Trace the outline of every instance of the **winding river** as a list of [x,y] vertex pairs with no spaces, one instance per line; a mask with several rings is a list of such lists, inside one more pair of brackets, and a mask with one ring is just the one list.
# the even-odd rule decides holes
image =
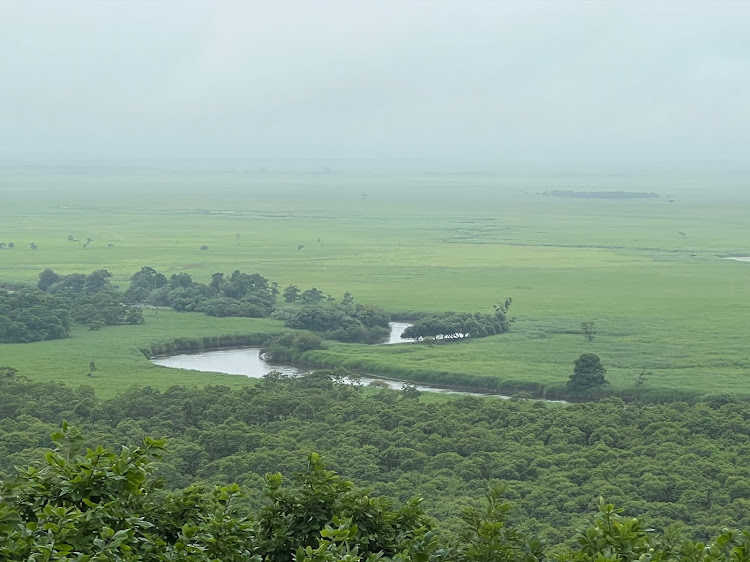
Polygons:
[[[274,369],[288,375],[300,375],[308,371],[292,366],[269,363],[260,357],[260,348],[248,347],[209,351],[194,353],[157,357],[151,359],[152,363],[159,366],[171,368],[245,376],[253,378],[260,378]],[[446,387],[416,384],[416,388],[423,392],[464,395],[471,396],[484,396],[492,393],[475,392]],[[387,384],[389,388],[399,390],[410,381],[378,377],[374,375],[363,374],[358,381],[365,386],[377,381]],[[391,322],[390,338],[382,345],[401,343],[407,341],[400,338],[401,333],[411,324],[400,322]],[[511,398],[508,396],[492,394],[501,398]]]

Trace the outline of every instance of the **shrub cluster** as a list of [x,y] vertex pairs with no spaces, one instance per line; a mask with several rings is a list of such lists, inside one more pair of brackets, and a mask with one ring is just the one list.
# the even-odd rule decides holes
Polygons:
[[278,290],[275,284],[269,284],[268,279],[256,273],[246,274],[236,270],[229,276],[219,273],[214,274],[209,284],[195,282],[188,273],[174,274],[169,278],[150,267],[142,267],[140,271],[131,276],[131,283],[124,296],[126,302],[147,302],[159,306],[167,306],[179,311],[189,311],[202,312],[208,315],[222,317],[231,316],[254,317],[267,317],[274,309]]
[[374,343],[386,339],[390,332],[389,324],[390,316],[386,311],[372,305],[350,304],[330,304],[326,305],[305,305],[298,309],[280,311],[275,317],[283,319],[288,328],[313,331],[321,334],[327,339],[350,342]]
[[404,331],[401,337],[413,339],[420,341],[426,338],[445,339],[457,339],[470,337],[479,338],[502,333],[509,331],[510,325],[505,311],[497,308],[494,314],[471,313],[448,313],[428,315],[416,321]]

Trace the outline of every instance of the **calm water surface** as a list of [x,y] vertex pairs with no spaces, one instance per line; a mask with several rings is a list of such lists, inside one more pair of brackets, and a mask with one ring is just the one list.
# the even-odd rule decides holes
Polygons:
[[[276,370],[289,375],[299,375],[308,371],[290,365],[271,364],[260,357],[260,348],[236,348],[232,349],[211,351],[152,358],[152,363],[165,367],[198,371],[241,375],[253,378],[260,378],[272,370]],[[362,385],[367,385],[377,380],[387,383],[389,388],[398,390],[409,381],[393,379],[384,379],[369,375],[365,375],[360,378]],[[481,396],[481,393],[462,391],[454,389],[420,385],[416,385],[419,391]]]
[[411,323],[401,322],[390,322],[390,333],[388,341],[382,343],[387,344],[395,344],[408,342],[412,342],[414,340],[409,338],[403,339],[400,337],[404,330],[412,325]]

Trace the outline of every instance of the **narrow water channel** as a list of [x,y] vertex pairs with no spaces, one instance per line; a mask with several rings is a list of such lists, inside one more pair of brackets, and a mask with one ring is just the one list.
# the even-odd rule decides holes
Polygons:
[[[308,371],[293,366],[268,363],[260,357],[260,348],[247,347],[165,356],[152,358],[151,362],[156,365],[170,368],[238,375],[254,378],[260,378],[269,372],[275,370],[288,375],[300,375]],[[446,387],[415,384],[416,388],[423,392],[427,392],[473,396],[484,396],[490,393],[473,392]],[[376,381],[387,384],[389,388],[399,390],[410,381],[378,377],[374,375],[363,374],[358,381],[366,386]],[[399,337],[404,329],[411,324],[406,323],[392,322],[389,340],[382,344],[393,344],[406,342]],[[510,398],[509,396],[495,395],[501,398]]]
[[401,335],[405,330],[412,325],[411,323],[401,322],[390,322],[390,332],[389,339],[382,343],[387,344],[396,344],[401,343],[412,342],[413,340],[408,338],[402,340]]

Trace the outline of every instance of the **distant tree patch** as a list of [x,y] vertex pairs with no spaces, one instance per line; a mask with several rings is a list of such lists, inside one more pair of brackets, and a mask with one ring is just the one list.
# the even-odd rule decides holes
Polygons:
[[556,197],[574,198],[595,199],[648,199],[659,198],[659,194],[651,192],[604,191],[583,191],[561,190],[553,190],[542,193],[542,195]]

